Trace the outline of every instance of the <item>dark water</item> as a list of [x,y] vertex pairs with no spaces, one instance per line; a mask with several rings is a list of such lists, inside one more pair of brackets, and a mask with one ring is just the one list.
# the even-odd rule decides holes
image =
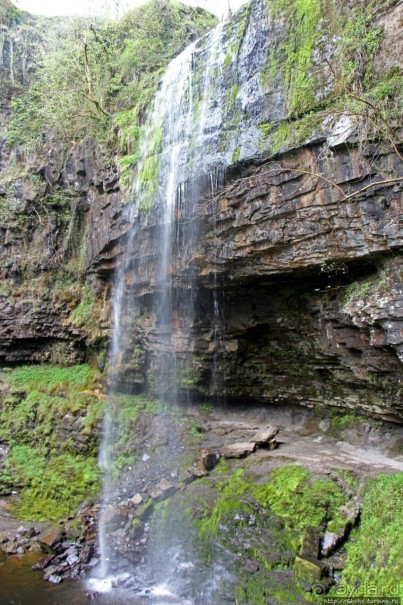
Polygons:
[[140,594],[136,594],[123,589],[115,589],[106,594],[94,594],[85,584],[78,581],[64,581],[58,585],[53,585],[43,580],[43,572],[32,570],[32,566],[38,559],[41,553],[29,553],[23,556],[10,556],[4,561],[0,561],[0,605],[82,605],[93,603],[97,605],[190,605],[191,602],[168,594],[162,596],[147,590]]
[[9,556],[5,562],[0,562],[0,605],[73,605],[87,602],[86,591],[79,582],[66,581],[56,586],[44,581],[42,577],[42,572],[34,572],[31,568],[38,558],[37,552],[19,557],[20,556]]

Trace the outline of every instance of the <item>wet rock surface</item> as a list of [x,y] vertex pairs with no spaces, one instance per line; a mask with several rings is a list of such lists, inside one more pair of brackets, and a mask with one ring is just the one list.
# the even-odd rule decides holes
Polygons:
[[[304,465],[315,477],[332,478],[340,484],[348,503],[338,511],[348,528],[356,524],[359,513],[359,502],[354,500],[355,493],[334,468],[347,470],[361,476],[403,470],[403,459],[387,457],[387,448],[402,437],[397,425],[381,425],[372,420],[372,429],[359,445],[350,426],[345,435],[357,443],[352,448],[347,441],[338,441],[331,436],[331,423],[319,420],[313,412],[289,405],[280,409],[246,405],[236,409],[219,407],[206,411],[197,407],[172,409],[169,415],[142,414],[138,421],[139,433],[132,436],[140,454],[131,465],[124,467],[114,489],[112,507],[107,499],[98,506],[85,502],[73,519],[42,527],[25,524],[6,530],[7,517],[0,518],[0,549],[14,553],[22,545],[27,553],[38,545],[43,552],[34,566],[46,581],[56,584],[67,579],[94,576],[99,563],[98,542],[98,523],[101,510],[107,515],[108,537],[119,553],[112,593],[118,599],[132,598],[134,603],[154,603],[158,581],[150,571],[150,563],[173,574],[184,593],[168,594],[165,602],[184,603],[179,594],[191,594],[194,568],[203,552],[196,547],[194,518],[202,516],[204,507],[217,498],[217,485],[245,467],[257,477],[268,477],[273,470],[287,464]],[[334,581],[333,575],[344,566],[343,544],[348,537],[342,527],[337,535],[338,543],[327,549],[327,532],[321,527],[308,527],[303,535],[301,550],[295,555],[283,545],[284,522],[266,508],[238,509],[219,526],[217,536],[207,548],[229,548],[226,565],[218,572],[206,568],[206,577],[198,575],[198,586],[215,583],[216,573],[226,578],[228,593],[226,602],[233,603],[233,588],[239,578],[259,577],[265,584],[286,587],[297,581],[311,591],[318,584],[327,587]],[[179,479],[191,466],[201,464],[204,457],[236,442],[247,443],[262,432],[277,436],[279,443],[275,451],[261,445],[242,459],[229,458],[222,469],[216,465],[208,471],[204,468],[203,481],[195,481],[197,474],[188,482],[180,483]],[[216,586],[210,596],[194,594],[191,601],[198,605],[222,601],[224,593]],[[254,549],[258,549],[273,568],[269,573],[253,555]],[[166,427],[165,447],[160,446],[161,433],[154,431],[156,418]],[[205,428],[201,438],[193,436],[189,428],[202,422]],[[103,603],[105,597],[94,588],[90,593],[96,602]],[[370,420],[357,418],[356,431],[363,436],[362,426]],[[293,562],[297,555],[298,559],[295,571],[278,569]],[[155,559],[154,548],[162,543],[167,545]],[[183,553],[178,555],[176,540],[184,544]],[[190,517],[182,516],[183,509],[190,511]]]
[[[400,174],[399,156],[368,144],[363,154],[353,136],[337,143],[337,128],[305,133],[307,137],[294,146],[285,144],[275,162],[269,160],[273,133],[290,115],[282,74],[266,79],[270,52],[285,43],[286,21],[272,18],[263,0],[255,0],[223,28],[219,60],[226,59],[217,72],[217,91],[208,98],[200,182],[183,184],[176,214],[188,219],[175,224],[180,251],[174,249],[172,271],[177,307],[173,320],[175,356],[185,369],[179,391],[192,390],[196,396],[216,395],[274,403],[288,402],[359,409],[386,419],[402,419],[401,395],[397,387],[401,371],[402,342],[401,331],[401,182],[387,183],[382,175]],[[90,345],[84,328],[71,326],[68,319],[77,300],[54,300],[49,291],[29,291],[23,268],[33,262],[45,272],[55,266],[66,233],[55,220],[46,220],[46,229],[36,221],[35,209],[46,196],[67,190],[72,193],[79,223],[85,232],[85,265],[91,286],[108,308],[112,272],[123,260],[128,229],[117,167],[108,162],[91,141],[75,145],[66,153],[53,141],[45,157],[32,160],[21,150],[10,150],[0,143],[0,165],[12,175],[0,194],[17,210],[0,230],[1,270],[7,286],[0,292],[0,361],[7,363],[49,361],[61,354],[72,362],[82,360]],[[161,230],[157,206],[139,217],[132,260],[137,280],[125,285],[139,305],[127,316],[127,345],[121,368],[121,382],[147,389],[151,383],[164,338],[149,301],[160,286],[156,278]],[[379,20],[384,32],[382,56],[392,68],[401,61],[400,38],[396,36],[398,7],[393,2]],[[190,276],[198,314],[191,326],[181,302],[187,298]],[[22,210],[32,223],[31,244],[26,251],[17,222]],[[200,73],[208,54],[201,44],[193,57]],[[96,339],[106,339],[110,325],[107,313]],[[364,188],[357,197],[342,197],[339,186],[348,194]],[[11,169],[15,163],[22,175],[15,177]],[[326,92],[318,86],[316,102]],[[332,185],[317,174],[329,174]],[[170,384],[172,376],[163,376],[162,383]],[[325,69],[325,62],[319,62],[318,71]],[[198,356],[191,364],[189,352]],[[266,138],[262,126],[270,127]]]

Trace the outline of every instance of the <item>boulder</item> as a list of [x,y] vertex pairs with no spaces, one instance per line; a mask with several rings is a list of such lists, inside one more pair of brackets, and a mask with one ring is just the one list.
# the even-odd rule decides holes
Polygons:
[[156,502],[164,500],[171,496],[177,491],[177,487],[166,479],[163,478],[155,485],[148,490],[150,497]]
[[255,451],[256,447],[256,443],[252,442],[239,442],[241,443],[236,443],[224,446],[220,450],[220,455],[226,458],[240,458],[245,456]]
[[263,446],[269,444],[275,437],[279,433],[279,428],[269,425],[265,427],[258,430],[255,434],[250,441],[258,446]]
[[294,571],[297,577],[301,578],[302,580],[313,583],[320,580],[324,576],[328,573],[328,566],[321,561],[313,557],[303,557],[297,556],[295,560],[294,567]]
[[202,461],[204,468],[208,471],[209,471],[213,470],[218,463],[219,459],[220,459],[220,455],[218,452],[214,452],[207,450],[203,450],[202,453]]
[[57,584],[61,583],[62,579],[61,576],[60,576],[56,574],[53,574],[49,576],[48,581],[53,584]]
[[143,498],[139,493],[135,495],[130,499],[129,498],[129,503],[135,507],[139,506],[143,502]]
[[305,528],[302,541],[301,556],[304,557],[317,558],[319,554],[320,538],[320,529],[316,527],[309,527],[309,526]]
[[38,541],[41,545],[42,549],[46,552],[53,551],[51,550],[55,549],[63,537],[63,534],[59,531],[50,531],[52,532],[42,534],[38,537]]

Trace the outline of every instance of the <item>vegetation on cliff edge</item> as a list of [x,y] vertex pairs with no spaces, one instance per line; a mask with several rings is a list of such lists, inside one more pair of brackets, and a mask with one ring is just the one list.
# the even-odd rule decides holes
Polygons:
[[103,411],[102,388],[98,372],[85,365],[68,367],[46,365],[48,366],[24,366],[9,370],[3,370],[0,376],[1,397],[0,402],[0,441],[8,447],[7,459],[0,471],[0,494],[7,495],[13,490],[20,490],[12,508],[19,518],[33,520],[56,520],[71,514],[84,499],[97,496],[99,475],[97,459],[97,430]]

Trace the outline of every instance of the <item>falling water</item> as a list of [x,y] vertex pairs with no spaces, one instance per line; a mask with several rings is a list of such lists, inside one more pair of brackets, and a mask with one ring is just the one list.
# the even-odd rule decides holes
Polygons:
[[[195,42],[170,63],[160,85],[146,123],[140,148],[140,159],[133,191],[134,202],[126,208],[126,220],[131,226],[126,243],[126,259],[116,272],[113,311],[113,336],[111,344],[109,362],[109,379],[110,387],[104,421],[103,441],[100,456],[100,464],[104,471],[103,510],[100,517],[99,540],[101,565],[97,572],[96,590],[108,590],[114,583],[122,563],[121,558],[112,546],[108,530],[108,518],[115,502],[116,495],[112,470],[114,457],[113,446],[119,437],[114,398],[121,388],[116,377],[124,358],[127,321],[133,307],[132,293],[126,287],[127,277],[130,273],[131,282],[135,281],[130,253],[139,230],[139,215],[151,205],[158,208],[159,248],[155,272],[156,293],[154,297],[154,310],[157,323],[156,327],[160,340],[157,344],[156,382],[159,386],[156,393],[161,401],[175,400],[177,396],[175,389],[166,388],[166,376],[176,370],[176,346],[173,340],[174,331],[172,326],[174,294],[171,271],[173,250],[178,234],[175,230],[175,211],[178,192],[201,169],[207,110],[213,75],[213,67],[219,55],[223,28],[221,23],[206,42],[206,48],[197,52],[206,54],[202,84],[203,88],[198,103],[198,113],[200,117],[195,128],[194,109],[194,65],[196,50]],[[185,303],[187,321],[191,323],[193,295]],[[163,584],[153,596],[166,599],[169,591]],[[163,577],[168,578],[172,572],[166,567],[159,570]],[[195,231],[193,226],[186,231],[186,236],[195,237]],[[172,552],[171,563],[179,555]],[[175,376],[168,384],[176,385]]]
[[[260,135],[258,129],[240,128],[239,123],[248,95],[248,88],[260,77],[258,73],[246,80],[246,93],[236,84],[238,76],[236,60],[229,71],[224,62],[233,51],[225,23],[221,23],[209,35],[189,46],[170,63],[161,82],[143,132],[140,147],[140,158],[133,187],[133,202],[127,205],[125,219],[130,227],[125,242],[125,259],[115,273],[113,314],[113,335],[109,358],[109,390],[100,459],[105,475],[99,533],[100,557],[101,561],[96,588],[108,590],[120,579],[116,577],[134,567],[113,545],[107,520],[123,499],[113,476],[114,446],[119,439],[119,395],[122,390],[121,373],[130,350],[133,312],[136,304],[133,293],[137,280],[153,284],[151,313],[154,323],[152,349],[154,395],[165,404],[176,403],[179,367],[192,349],[192,328],[195,311],[196,273],[192,263],[198,240],[197,204],[207,189],[213,195],[219,184],[218,172],[230,164],[235,148],[243,145],[239,138],[245,138],[245,156],[251,148],[250,141]],[[152,579],[143,581],[153,587],[150,598],[154,603],[194,603],[173,595],[194,593],[181,589],[178,569],[191,574],[193,562],[185,558],[177,529],[156,523],[148,550],[148,572]],[[146,252],[154,260],[147,265],[148,274],[144,277],[141,264],[132,256],[143,230],[153,230],[158,248]],[[213,282],[214,346],[213,382],[216,382],[217,369],[216,364],[221,318],[219,305],[217,275]],[[210,573],[208,588],[199,586],[193,582],[195,590],[210,602],[214,591],[214,582]],[[165,449],[160,460],[167,468],[176,454]],[[175,264],[179,261],[184,269],[180,277],[175,274]],[[240,89],[239,107],[235,107],[235,93]],[[217,573],[222,575],[223,571],[218,562]],[[230,125],[223,131],[223,123]],[[262,51],[262,62],[267,53]],[[249,68],[247,57],[244,64]]]

